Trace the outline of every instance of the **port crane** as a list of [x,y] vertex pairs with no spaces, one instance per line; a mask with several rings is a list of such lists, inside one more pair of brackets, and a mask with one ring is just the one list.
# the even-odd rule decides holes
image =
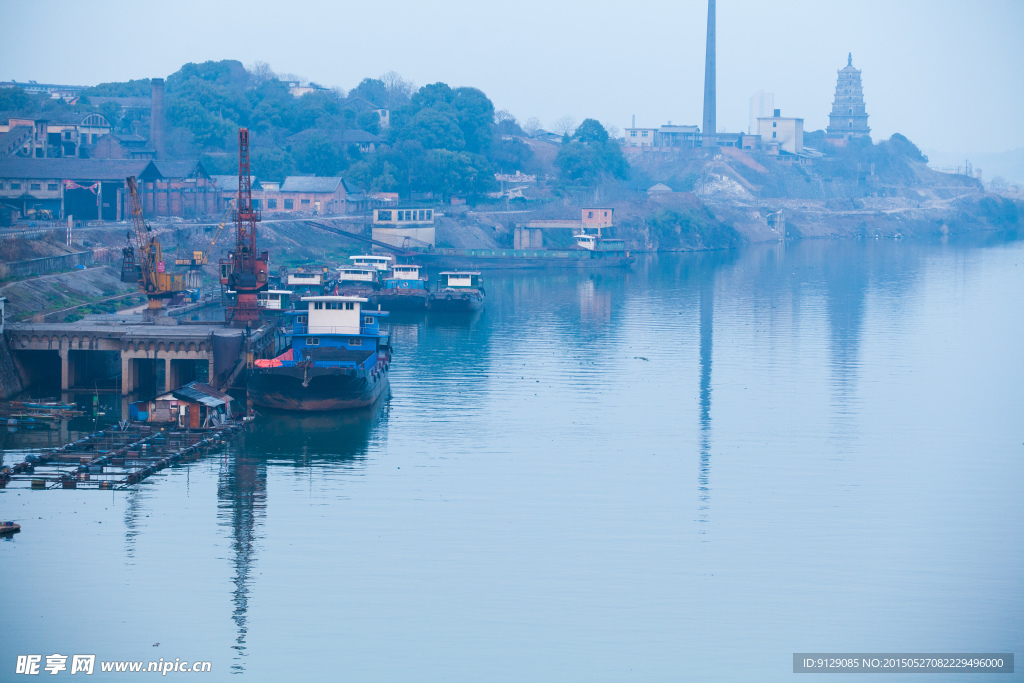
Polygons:
[[236,295],[234,304],[225,308],[227,321],[233,325],[248,326],[259,321],[260,313],[257,293],[266,288],[269,258],[268,251],[256,252],[256,224],[261,218],[260,211],[254,208],[252,202],[249,157],[249,132],[247,128],[239,128],[239,177],[237,202],[233,217],[236,231],[236,243],[228,258],[220,260],[220,282]]
[[221,222],[217,227],[209,244],[205,250],[192,250],[192,258],[182,259],[176,259],[175,265],[187,267],[191,270],[196,270],[207,264],[209,255],[217,243],[226,226],[226,222]]
[[152,228],[144,219],[135,176],[127,177],[132,220],[134,245],[130,244],[123,249],[122,280],[130,282],[131,272],[138,283],[139,291],[145,294],[149,299],[148,307],[149,311],[157,311],[163,308],[165,299],[185,290],[185,278],[180,275],[174,275],[166,272],[166,265],[162,255],[162,245],[155,235],[150,235]]
[[217,243],[226,226],[226,222],[221,222],[215,230],[213,236],[205,250],[201,249],[193,250],[191,258],[176,259],[174,265],[187,268],[186,281],[187,288],[192,291],[198,293],[201,288],[202,282],[202,268],[208,263],[209,255]]

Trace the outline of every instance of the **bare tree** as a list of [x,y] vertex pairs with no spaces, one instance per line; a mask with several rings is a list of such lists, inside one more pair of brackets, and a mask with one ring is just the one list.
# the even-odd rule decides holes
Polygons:
[[614,124],[610,123],[604,123],[603,126],[611,139],[617,139],[620,137],[621,133],[620,129]]
[[554,132],[564,135],[570,135],[575,131],[577,124],[575,117],[567,114],[554,121],[552,127]]
[[415,90],[415,85],[410,81],[405,80],[396,71],[390,71],[380,76],[380,81],[384,84],[387,95],[387,102],[383,103],[388,109],[394,109],[407,103]]
[[276,78],[275,74],[268,63],[264,61],[255,61],[249,66],[247,70],[250,74],[255,85],[258,85]]
[[495,112],[494,118],[496,125],[504,121],[510,121],[514,123],[517,123],[515,116],[511,114],[508,110],[503,109]]
[[525,133],[531,137],[535,135],[538,131],[542,129],[542,122],[536,117],[529,117],[523,125],[522,127]]

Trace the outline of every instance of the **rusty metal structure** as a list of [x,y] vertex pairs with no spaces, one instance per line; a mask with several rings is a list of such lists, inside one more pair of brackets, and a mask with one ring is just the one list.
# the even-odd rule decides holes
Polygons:
[[252,203],[249,158],[249,132],[247,128],[239,128],[239,173],[238,196],[234,219],[236,227],[236,244],[228,259],[220,261],[221,283],[236,294],[234,302],[225,309],[228,322],[235,325],[248,326],[259,322],[258,292],[266,288],[269,256],[267,251],[256,252],[256,224],[261,218],[259,209],[254,208]]

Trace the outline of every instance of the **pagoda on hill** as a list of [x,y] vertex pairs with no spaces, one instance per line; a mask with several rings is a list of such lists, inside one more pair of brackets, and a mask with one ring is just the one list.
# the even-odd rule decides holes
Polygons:
[[861,81],[861,71],[852,66],[852,53],[849,53],[847,66],[839,70],[834,102],[825,136],[829,141],[842,144],[851,138],[870,135],[870,129],[867,122],[868,116],[866,112]]

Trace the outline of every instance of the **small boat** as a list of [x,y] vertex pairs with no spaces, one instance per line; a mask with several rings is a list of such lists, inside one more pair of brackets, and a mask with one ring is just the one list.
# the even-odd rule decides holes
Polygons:
[[624,241],[620,239],[613,239],[605,238],[600,235],[600,230],[595,233],[587,233],[586,230],[573,236],[579,248],[593,252],[598,255],[619,256],[623,254],[629,254],[626,250]]
[[375,266],[365,265],[347,265],[339,268],[334,295],[367,297],[368,299],[374,295],[379,288],[379,271]]
[[327,280],[327,268],[312,272],[300,271],[289,272],[282,276],[283,280],[278,288],[291,290],[293,300],[302,296],[323,295],[334,286]]
[[12,534],[20,532],[20,524],[15,523],[11,521],[0,522],[0,535]]
[[389,262],[393,260],[392,256],[378,255],[357,255],[349,257],[355,266],[372,267],[381,272],[387,271],[391,267]]
[[38,403],[21,402],[21,405],[27,408],[39,410],[55,410],[59,411],[68,410],[74,410],[78,407],[75,404],[46,402]]
[[481,309],[483,305],[485,291],[482,285],[482,278],[480,272],[472,271],[447,271],[439,273],[438,289],[429,293],[426,303],[428,310],[442,312],[469,312]]
[[390,311],[403,310],[421,310],[425,308],[428,295],[427,278],[420,274],[421,266],[410,264],[395,264],[391,269],[391,275],[383,281],[382,286],[378,291],[375,298],[377,302],[381,304]]
[[285,311],[292,310],[291,298],[293,294],[290,290],[284,289],[268,289],[257,293],[257,303],[260,309],[261,314],[269,318],[274,318],[281,319]]

